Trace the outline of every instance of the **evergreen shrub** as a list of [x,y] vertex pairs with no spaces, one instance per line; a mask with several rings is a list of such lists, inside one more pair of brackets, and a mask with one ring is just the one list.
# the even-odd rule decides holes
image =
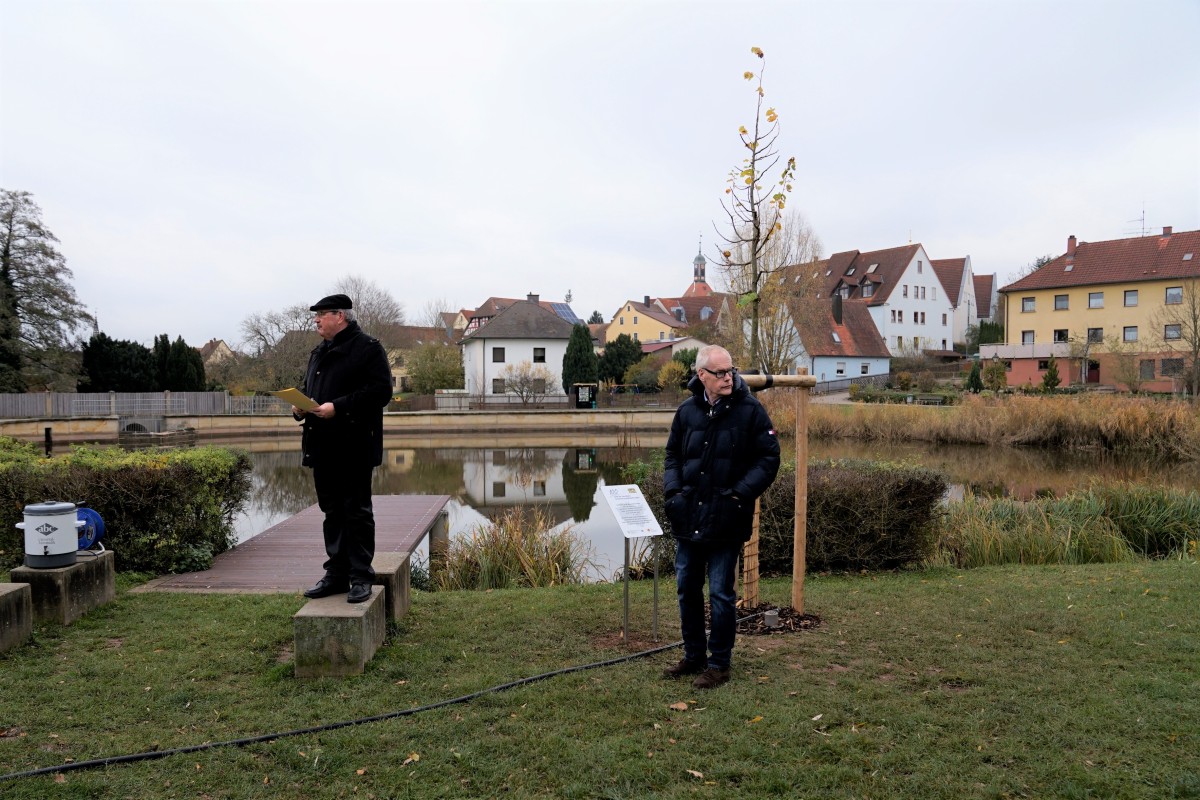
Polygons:
[[105,525],[104,546],[114,552],[118,571],[160,574],[201,570],[211,565],[212,557],[237,543],[233,520],[250,495],[252,462],[244,451],[205,447],[159,451],[126,451],[116,448],[76,447],[68,454],[52,458],[40,457],[35,446],[0,437],[0,566],[11,569],[24,561],[24,532],[14,526],[24,518],[24,506],[51,500],[85,503],[100,515]]

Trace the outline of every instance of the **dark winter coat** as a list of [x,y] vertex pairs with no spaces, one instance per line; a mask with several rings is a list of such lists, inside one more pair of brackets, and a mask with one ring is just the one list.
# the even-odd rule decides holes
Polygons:
[[754,500],[767,489],[776,477],[780,462],[780,448],[773,425],[766,411],[738,375],[731,395],[710,406],[705,397],[703,385],[697,376],[688,385],[694,395],[679,406],[673,421],[666,447],[664,478],[665,510],[676,538],[703,541],[746,542],[752,534]]
[[307,413],[303,418],[303,465],[309,467],[343,462],[372,467],[382,464],[382,447],[383,410],[392,397],[391,372],[384,349],[378,340],[362,331],[357,322],[352,321],[330,341],[321,343],[310,355],[302,391],[318,403],[332,402],[336,412],[332,419],[323,419]]

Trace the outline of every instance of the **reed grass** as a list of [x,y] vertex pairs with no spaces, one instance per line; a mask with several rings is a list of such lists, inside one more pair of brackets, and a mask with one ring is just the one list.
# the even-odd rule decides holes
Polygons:
[[[993,397],[967,396],[960,404],[945,407],[842,404],[810,404],[807,422],[809,438],[848,438],[885,443],[920,441],[936,444],[965,444],[1022,446],[1131,453],[1146,453],[1177,460],[1200,460],[1200,409],[1183,401],[1129,396],[1079,395],[1042,397],[1012,396]],[[791,393],[763,394],[763,398],[779,431],[788,435],[795,431],[795,402]]]
[[431,554],[429,572],[433,585],[440,590],[523,588],[539,588],[560,585],[576,585],[588,583],[587,572],[592,562],[590,546],[569,526],[558,527],[547,510],[540,507],[516,507],[505,510],[493,523],[476,525],[467,535],[455,537],[445,550]]
[[1005,498],[984,498],[968,493],[961,502],[947,504],[933,557],[928,561],[928,565],[964,568],[1010,564],[1037,565],[1129,562],[1148,557],[1194,558],[1196,541],[1200,527],[1200,493],[1163,488],[1125,484],[1110,486],[1096,486],[1058,498],[1047,498],[1026,502]]

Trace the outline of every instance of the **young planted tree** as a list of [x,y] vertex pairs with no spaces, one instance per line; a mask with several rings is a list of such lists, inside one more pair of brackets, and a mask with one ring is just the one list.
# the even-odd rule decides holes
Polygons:
[[746,71],[742,77],[755,83],[756,102],[754,119],[751,128],[739,127],[739,136],[743,147],[748,153],[739,166],[730,171],[722,204],[728,218],[728,230],[718,232],[724,244],[718,266],[729,276],[740,307],[746,309],[748,350],[744,364],[749,369],[763,366],[760,356],[761,293],[769,276],[784,265],[772,262],[767,256],[773,238],[783,230],[782,215],[792,184],[796,167],[794,157],[790,157],[780,166],[781,158],[777,145],[780,130],[776,109],[764,106],[763,74],[765,70],[765,55],[759,47],[750,50],[761,61],[758,73]]

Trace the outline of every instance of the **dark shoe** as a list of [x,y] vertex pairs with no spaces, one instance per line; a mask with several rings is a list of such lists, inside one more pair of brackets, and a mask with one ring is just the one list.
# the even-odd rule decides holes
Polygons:
[[682,676],[698,674],[704,671],[706,665],[704,661],[690,661],[686,659],[682,659],[677,663],[667,668],[662,673],[664,678],[676,679]]
[[347,595],[347,602],[352,603],[359,603],[368,600],[372,594],[372,588],[371,584],[363,583],[354,583],[351,587]]
[[730,669],[707,668],[693,681],[692,686],[698,689],[710,689],[715,688],[729,681],[730,679]]
[[304,591],[303,595],[308,598],[315,599],[329,596],[346,592],[348,587],[348,583],[327,576],[318,581],[314,586]]

